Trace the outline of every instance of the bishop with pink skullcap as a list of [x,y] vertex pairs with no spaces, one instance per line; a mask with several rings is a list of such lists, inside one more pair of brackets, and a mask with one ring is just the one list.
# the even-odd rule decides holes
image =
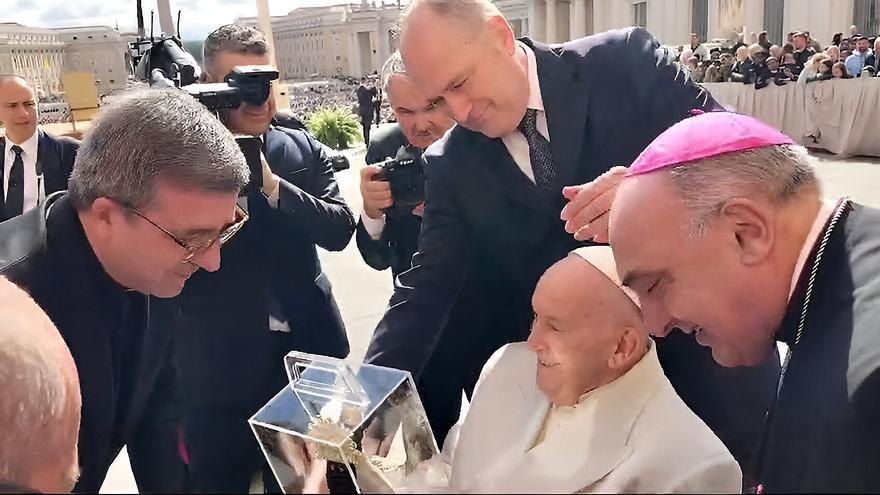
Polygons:
[[640,155],[629,168],[627,176],[641,175],[674,166],[724,154],[769,146],[795,144],[793,140],[775,129],[752,117],[728,112],[710,112],[696,114],[677,123],[658,136]]
[[[880,256],[880,210],[843,199],[825,200],[809,156],[787,136],[751,117],[729,113],[707,113],[686,118],[659,135],[632,164],[616,192],[609,221],[609,237],[620,276],[640,297],[644,325],[655,335],[668,338],[675,327],[691,333],[696,341],[711,348],[712,357],[721,365],[754,372],[754,381],[742,375],[740,384],[705,391],[734,399],[724,404],[723,414],[750,419],[759,432],[744,430],[756,447],[741,464],[746,471],[745,493],[880,493],[880,428]],[[766,405],[766,414],[761,420],[742,411],[746,404]],[[679,165],[689,165],[678,174],[651,174]],[[788,348],[781,367],[776,345],[781,341]],[[691,227],[696,220],[704,225],[696,235]]]

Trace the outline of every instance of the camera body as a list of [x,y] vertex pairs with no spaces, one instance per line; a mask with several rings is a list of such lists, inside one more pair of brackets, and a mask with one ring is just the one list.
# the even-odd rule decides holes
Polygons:
[[[273,66],[238,66],[228,75],[223,83],[198,83],[202,73],[195,59],[186,51],[177,37],[167,38],[163,36],[157,40],[151,37],[150,47],[138,62],[136,76],[148,81],[152,87],[179,88],[191,95],[222,120],[222,111],[236,109],[243,103],[254,106],[263,105],[269,97],[271,90],[271,83],[279,78],[279,73]],[[257,191],[262,187],[262,140],[256,137],[236,135],[236,140],[249,165],[250,173],[250,181],[240,194],[245,196]],[[142,40],[132,44],[132,49],[140,53],[142,46],[147,43]]]
[[[207,108],[219,116],[221,111],[235,109],[243,103],[256,106],[262,105],[268,99],[271,89],[271,82],[278,79],[279,74],[277,70],[270,66],[239,66],[226,78],[227,82],[223,83],[200,83],[188,85],[180,88],[195,98]],[[248,183],[242,190],[240,194],[246,196],[259,190],[262,186],[262,142],[258,137],[236,135],[235,138],[247,161],[250,171],[250,179]]]
[[380,180],[389,182],[394,202],[392,206],[383,210],[385,214],[391,217],[409,215],[413,209],[425,200],[425,164],[420,155],[412,156],[399,154],[396,158],[377,164],[382,170],[376,177]]

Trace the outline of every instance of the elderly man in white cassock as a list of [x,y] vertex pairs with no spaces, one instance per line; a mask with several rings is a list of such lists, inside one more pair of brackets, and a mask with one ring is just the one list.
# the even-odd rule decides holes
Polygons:
[[450,489],[457,492],[484,493],[687,492],[741,492],[742,470],[720,440],[682,401],[662,372],[652,340],[643,326],[637,297],[619,283],[610,247],[596,246],[578,249],[551,267],[542,277],[533,296],[535,318],[528,342],[510,344],[497,351],[484,368],[468,410],[449,434],[442,455],[450,464]]

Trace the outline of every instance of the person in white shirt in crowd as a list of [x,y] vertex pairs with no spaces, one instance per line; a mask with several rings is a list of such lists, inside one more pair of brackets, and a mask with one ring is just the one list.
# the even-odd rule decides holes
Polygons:
[[848,73],[852,74],[857,77],[861,74],[862,69],[865,67],[868,57],[873,54],[872,50],[870,48],[870,42],[868,38],[864,36],[862,36],[856,39],[856,49],[845,61]]
[[4,278],[0,276],[0,391],[0,493],[26,493],[31,492],[58,493],[71,491],[79,475],[77,442],[79,438],[81,398],[77,369],[69,350],[54,324],[28,294]]
[[708,61],[710,58],[710,54],[708,49],[706,46],[702,45],[697,34],[692,32],[691,36],[690,47],[692,54],[700,59],[700,61]]
[[67,182],[72,171],[79,142],[69,137],[54,137],[38,128],[38,112],[35,92],[24,78],[11,74],[0,74],[0,120],[5,130],[5,136],[0,136],[0,149],[4,150],[0,158],[0,221],[5,221],[35,207],[49,194],[67,189]]
[[821,67],[825,61],[830,60],[830,57],[824,53],[818,53],[813,56],[805,66],[798,76],[797,82],[801,84],[805,83],[810,79],[815,77],[820,74]]
[[484,368],[469,408],[449,434],[441,457],[451,463],[450,488],[457,493],[667,493],[671,492],[740,493],[742,478],[739,466],[722,442],[679,398],[659,364],[656,349],[643,323],[637,296],[620,285],[610,246],[581,247],[549,268],[538,283],[533,298],[534,320],[528,342],[508,344],[496,352]]

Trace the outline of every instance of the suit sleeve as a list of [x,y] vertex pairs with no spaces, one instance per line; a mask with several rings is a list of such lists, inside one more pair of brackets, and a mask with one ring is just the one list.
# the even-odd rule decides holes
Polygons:
[[346,247],[355,229],[354,216],[342,197],[328,157],[321,146],[307,133],[302,133],[306,140],[307,149],[303,151],[310,161],[309,166],[313,169],[314,181],[313,191],[308,192],[292,183],[292,175],[296,171],[281,175],[279,195],[279,209],[287,225],[305,234],[318,245],[329,251],[340,251]]
[[165,360],[154,387],[152,395],[142,413],[142,419],[128,446],[128,450],[132,471],[140,493],[181,493],[186,487],[186,467],[180,453],[180,413],[176,371],[171,360],[171,342],[166,345]]
[[691,79],[687,72],[676,63],[671,53],[660,45],[645,29],[638,28],[631,31],[627,39],[628,49],[631,55],[619,59],[631,61],[628,67],[630,78],[639,83],[631,85],[636,101],[642,104],[640,108],[647,109],[643,125],[653,138],[675,123],[688,116],[691,110],[714,111],[723,111],[722,107],[714,100],[709,92]]
[[72,174],[79,145],[79,141],[72,138],[60,138],[63,152],[61,163],[63,176],[69,179],[70,175]]
[[385,270],[390,266],[392,257],[392,247],[387,236],[388,228],[384,230],[382,236],[378,239],[373,239],[367,230],[362,219],[357,223],[356,236],[356,240],[357,246],[365,262],[372,268],[376,270]]
[[456,203],[452,173],[448,174],[449,164],[443,162],[445,157],[428,154],[424,155],[428,164],[429,176],[426,182],[426,208],[418,244],[419,248],[412,261],[412,268],[398,276],[388,309],[376,329],[366,354],[366,362],[409,371],[417,377],[435,348],[466,273],[469,237],[460,215],[460,206]]

